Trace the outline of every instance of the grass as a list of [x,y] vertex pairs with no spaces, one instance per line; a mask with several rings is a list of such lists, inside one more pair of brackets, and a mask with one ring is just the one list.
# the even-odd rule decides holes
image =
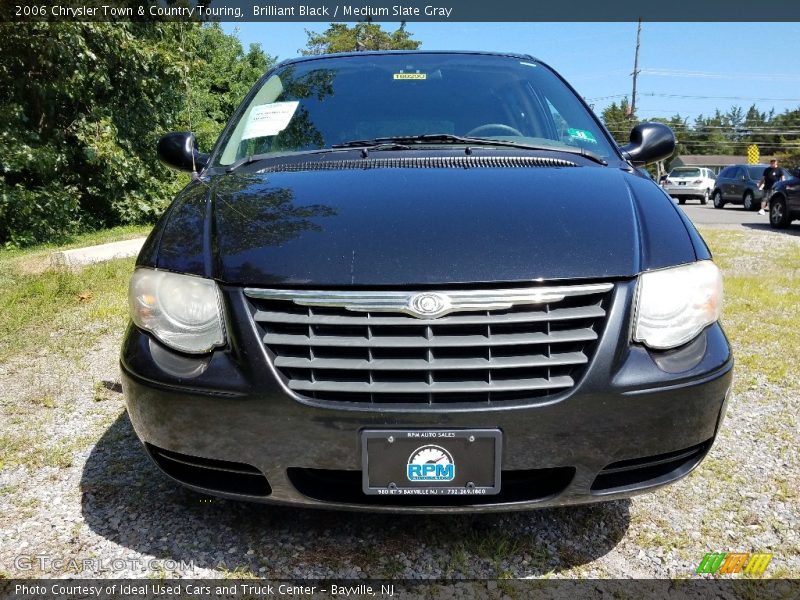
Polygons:
[[38,351],[60,352],[68,356],[78,353],[110,328],[123,328],[127,318],[127,284],[134,267],[134,259],[120,259],[88,266],[80,271],[50,270],[38,274],[26,273],[14,268],[13,261],[0,259],[0,303],[3,307],[0,317],[0,331],[4,331],[0,343],[0,364],[13,355],[27,356]]
[[32,469],[37,469],[45,467],[53,467],[59,469],[65,469],[73,465],[73,453],[84,448],[96,440],[96,435],[88,434],[66,439],[58,439],[49,443],[44,434],[44,428],[32,422],[28,428],[11,432],[0,432],[0,469],[22,466]]
[[[134,263],[134,259],[121,259],[88,266],[80,271],[52,270],[32,272],[25,267],[30,258],[48,254],[53,247],[41,246],[24,250],[0,251],[0,332],[0,365],[5,365],[10,378],[19,370],[24,372],[42,356],[54,356],[66,360],[67,368],[78,369],[85,354],[103,335],[124,329],[127,319],[127,285]],[[87,434],[68,439],[49,439],[46,434],[54,420],[64,418],[71,410],[71,405],[64,400],[66,379],[43,371],[31,385],[11,391],[7,389],[0,391],[0,418],[7,427],[0,428],[0,468],[25,467],[32,469],[49,467],[61,470],[73,466],[75,452],[85,448],[97,438]],[[77,237],[72,245],[80,246],[144,234],[147,229],[128,227]],[[98,401],[107,399],[112,392],[98,388],[93,391]]]
[[800,304],[800,286],[796,286],[800,272],[800,243],[778,237],[771,241],[766,250],[752,247],[753,235],[733,230],[703,229],[702,233],[724,275],[725,297],[723,312],[723,326],[733,346],[737,363],[736,392],[752,387],[757,378],[763,377],[768,383],[784,387],[797,381],[797,365],[800,358],[800,330],[797,326],[797,308]]
[[33,256],[58,249],[63,250],[119,241],[147,236],[152,229],[152,225],[128,225],[70,236],[64,243],[56,244],[44,244],[21,249],[13,248],[0,249],[0,262],[15,258]]
[[88,266],[78,271],[49,268],[49,256],[54,250],[81,247],[145,236],[150,232],[151,226],[125,226],[74,236],[65,246],[42,245],[24,249],[0,249],[0,306],[4,307],[0,315],[0,365],[13,355],[27,356],[36,351],[59,352],[67,356],[75,356],[111,328],[123,328],[127,318],[126,294],[128,281],[133,269],[134,259],[120,259]]

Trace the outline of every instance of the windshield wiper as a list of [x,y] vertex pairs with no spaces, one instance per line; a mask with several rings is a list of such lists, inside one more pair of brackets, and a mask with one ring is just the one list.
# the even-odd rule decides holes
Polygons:
[[406,150],[411,148],[408,145],[398,142],[393,138],[374,138],[376,139],[362,140],[354,140],[332,145],[330,147],[336,149],[345,148],[364,148],[376,150]]
[[[500,140],[488,138],[461,136],[450,134],[422,134],[420,135],[381,137],[361,140],[354,140],[332,145],[327,149],[318,149],[307,154],[315,154],[328,152],[332,149],[362,149],[362,156],[367,157],[367,150],[407,150],[412,145],[439,144],[456,144],[470,146],[484,146],[507,147],[529,150],[560,152],[579,155],[602,165],[609,164],[603,157],[591,151],[581,147],[560,147],[520,143],[508,140]],[[266,153],[247,156],[234,162],[226,168],[226,172],[230,173],[242,166],[263,160],[276,157],[275,153]]]
[[230,173],[238,169],[239,167],[259,161],[274,157],[274,154],[268,154],[258,154],[246,156],[232,163],[226,168],[226,172]]
[[381,137],[365,140],[355,140],[333,145],[332,148],[341,148],[358,147],[370,149],[405,149],[401,147],[395,147],[391,145],[426,144],[461,144],[469,146],[493,146],[512,147],[522,149],[561,152],[579,155],[603,165],[608,165],[607,161],[599,155],[589,150],[579,147],[555,147],[547,145],[537,145],[520,143],[508,140],[462,136],[450,134],[421,134],[423,135]]
[[[375,142],[374,145],[370,139],[365,141],[355,141],[342,144],[334,145],[329,148],[325,148],[311,151],[302,152],[302,154],[321,154],[330,152],[333,149],[361,149],[363,158],[367,156],[367,149],[374,150],[404,150],[409,149],[409,146],[397,143]],[[282,157],[275,153],[263,153],[243,157],[232,163],[226,167],[226,172],[230,173],[243,166],[263,160]],[[293,153],[292,155],[298,155]]]

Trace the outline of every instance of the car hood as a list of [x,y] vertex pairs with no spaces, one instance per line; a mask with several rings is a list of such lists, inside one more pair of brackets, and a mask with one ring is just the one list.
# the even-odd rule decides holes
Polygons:
[[614,167],[580,166],[556,168],[412,168],[336,169],[266,173],[235,173],[219,176],[210,187],[197,185],[177,199],[162,225],[158,244],[152,239],[155,264],[161,268],[211,276],[225,283],[256,286],[344,287],[349,286],[430,286],[465,283],[624,278],[648,269],[695,261],[696,255],[687,222],[654,182]]

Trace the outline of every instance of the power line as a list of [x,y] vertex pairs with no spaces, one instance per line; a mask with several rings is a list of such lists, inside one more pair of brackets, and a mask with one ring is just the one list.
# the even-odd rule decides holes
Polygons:
[[654,93],[644,93],[644,92],[639,95],[654,97],[674,98],[685,99],[714,99],[737,100],[751,100],[764,101],[787,102],[800,102],[800,98],[777,98],[761,97],[739,96],[715,96],[693,95]]
[[750,81],[756,80],[761,81],[800,81],[800,77],[796,74],[781,74],[747,73],[733,72],[727,73],[694,71],[674,69],[654,68],[642,69],[642,74],[647,75],[667,77],[695,78],[714,79],[741,79],[745,78]]
[[628,94],[626,93],[624,94],[617,94],[599,97],[585,98],[583,99],[588,102],[599,100],[609,99],[616,98],[627,98]]
[[742,135],[756,134],[761,135],[800,135],[800,129],[782,129],[774,127],[758,127],[736,126],[711,126],[701,125],[699,126],[687,126],[673,127],[673,130],[690,131],[696,133],[701,133],[707,130],[717,130],[728,131],[733,134]]

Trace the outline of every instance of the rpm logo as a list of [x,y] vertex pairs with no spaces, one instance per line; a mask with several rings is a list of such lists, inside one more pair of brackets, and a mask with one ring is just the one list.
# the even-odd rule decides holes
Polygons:
[[435,445],[425,445],[415,450],[409,457],[407,468],[407,476],[410,481],[452,481],[455,476],[455,465],[451,454],[442,447]]

